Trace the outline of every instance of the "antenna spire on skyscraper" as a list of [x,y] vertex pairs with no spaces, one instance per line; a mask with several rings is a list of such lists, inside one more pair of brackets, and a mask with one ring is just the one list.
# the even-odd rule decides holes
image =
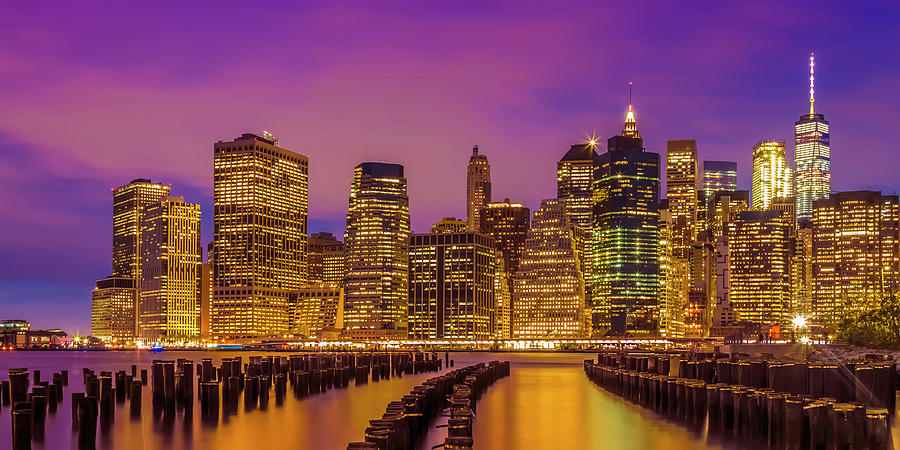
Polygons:
[[637,130],[636,121],[633,109],[632,100],[632,83],[630,80],[628,84],[629,88],[629,104],[627,112],[626,111],[625,126],[622,135],[631,137],[640,138],[640,136]]
[[814,95],[814,53],[811,53],[810,56],[809,66],[810,70],[810,74],[809,78],[810,84],[810,88],[809,92],[810,98],[809,103],[810,101],[810,115],[814,115],[814,104],[815,100]]

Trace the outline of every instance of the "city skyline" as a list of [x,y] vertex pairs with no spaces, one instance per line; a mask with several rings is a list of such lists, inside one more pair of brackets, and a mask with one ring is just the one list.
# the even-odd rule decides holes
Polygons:
[[[13,107],[0,132],[5,202],[2,212],[9,238],[3,240],[4,278],[0,280],[0,306],[39,325],[87,333],[89,320],[86,295],[94,281],[109,274],[109,231],[112,230],[108,190],[135,178],[149,178],[172,187],[189,202],[203,205],[202,247],[212,238],[211,143],[243,133],[271,130],[286,146],[310,157],[310,230],[341,234],[352,166],[368,159],[395,161],[408,167],[412,232],[426,232],[428,225],[444,216],[464,217],[465,158],[474,144],[491,158],[494,199],[508,197],[536,210],[540,200],[554,195],[555,179],[552,168],[565,149],[596,128],[603,141],[620,129],[628,78],[635,81],[635,105],[648,152],[663,153],[666,139],[697,139],[700,160],[733,160],[739,163],[739,189],[748,189],[752,144],[766,137],[791,142],[793,124],[806,108],[808,52],[817,52],[817,108],[837,125],[832,139],[832,191],[880,189],[886,196],[895,192],[893,158],[874,163],[893,147],[897,130],[874,130],[869,118],[875,114],[887,123],[897,122],[893,108],[876,95],[879,86],[890,86],[891,63],[872,55],[897,48],[894,40],[856,52],[860,41],[880,34],[875,27],[837,45],[837,38],[865,18],[878,18],[869,13],[816,11],[822,24],[847,19],[822,39],[791,41],[792,33],[779,28],[779,39],[746,45],[718,55],[727,62],[721,69],[704,65],[693,68],[667,58],[656,62],[652,51],[623,67],[589,82],[574,73],[573,88],[561,89],[564,77],[549,77],[528,62],[514,57],[476,70],[466,70],[463,56],[441,63],[426,58],[421,68],[428,82],[408,86],[413,96],[445,81],[434,70],[450,63],[460,64],[459,89],[470,86],[458,104],[446,96],[424,98],[436,108],[428,116],[389,78],[373,81],[395,87],[386,91],[398,100],[388,115],[399,127],[352,127],[362,115],[347,122],[334,119],[334,108],[310,122],[308,114],[324,101],[321,97],[305,102],[302,97],[273,98],[265,85],[266,76],[255,78],[221,62],[200,58],[231,78],[215,88],[204,87],[195,66],[174,69],[173,74],[154,77],[141,71],[155,68],[167,60],[158,56],[138,65],[132,58],[160,50],[152,42],[135,43],[132,56],[100,50],[108,60],[99,62],[95,56],[78,62],[53,60],[45,42],[14,27],[4,32],[15,38],[0,46],[12,64],[0,72],[7,86],[22,85],[21,93],[2,92]],[[705,29],[671,44],[687,62],[697,63],[689,49],[714,49],[696,42],[700,37],[726,35],[734,39],[770,14],[792,14],[792,6],[773,5],[739,8],[735,32],[723,26]],[[172,114],[151,98],[160,93],[169,103],[195,88],[199,103],[244,85],[248,89],[234,97],[235,106],[259,94],[272,112],[208,114],[214,109],[198,108],[186,97],[182,103],[186,111]],[[548,53],[577,38],[570,33],[542,45],[520,31],[535,11],[522,11],[516,26],[483,31],[496,41],[475,56],[476,62],[489,63],[489,56],[507,49],[531,46]],[[594,42],[556,56],[561,68],[576,60],[570,52],[593,49],[601,60],[653,42],[627,43],[612,50]],[[52,67],[77,69],[71,90],[51,76],[30,83],[14,83],[27,77],[30,71]],[[746,69],[753,59],[763,53],[777,63],[777,74],[762,68],[727,82],[718,80]],[[481,22],[447,12],[437,37],[451,38],[453,25]],[[461,119],[461,114],[492,106],[496,111],[483,124]],[[538,37],[558,29],[567,13],[537,23]],[[491,94],[497,85],[518,78],[495,70],[504,63],[524,80]],[[64,54],[72,59],[81,44],[96,41],[93,33],[73,42]],[[426,51],[420,48],[405,48],[399,55],[408,65]],[[435,24],[420,12],[393,19],[398,22],[424,20],[420,27]],[[364,20],[378,14],[366,10],[349,19],[338,19],[327,12],[314,15],[337,20]],[[171,134],[179,144],[159,150],[155,137]],[[672,81],[639,64],[651,61],[673,75]],[[85,120],[66,119],[75,104],[83,108]],[[377,73],[378,61],[362,60],[363,73]],[[447,169],[436,175],[425,170],[430,159]],[[22,102],[42,91],[59,94],[41,98],[32,105]],[[75,31],[63,26],[48,38],[50,42]],[[132,110],[144,119],[135,123],[119,117]],[[362,98],[361,109],[364,114],[379,96]],[[723,119],[723,111],[741,110],[740,119]],[[699,105],[682,114],[683,101],[696,99]],[[645,16],[647,21],[660,21],[664,7]],[[117,92],[135,94],[128,104],[117,101]],[[463,51],[477,42],[462,40],[452,47]],[[95,100],[77,96],[72,91],[99,93]],[[32,64],[16,65],[31,48]],[[629,15],[648,11],[608,11],[606,15]],[[551,110],[546,116],[534,113],[538,106]],[[51,24],[60,21],[55,12],[45,19]],[[727,14],[728,8],[717,8],[709,15]],[[798,35],[813,25],[798,24]],[[414,133],[400,131],[419,126],[423,131]],[[793,161],[793,146],[788,144],[788,161]],[[24,295],[29,309],[17,307]]]

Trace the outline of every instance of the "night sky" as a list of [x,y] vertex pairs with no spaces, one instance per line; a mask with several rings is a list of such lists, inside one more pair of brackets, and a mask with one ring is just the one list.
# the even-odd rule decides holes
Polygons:
[[465,169],[473,144],[491,159],[494,199],[510,198],[535,208],[541,199],[555,196],[555,163],[569,147],[594,131],[604,139],[621,131],[631,80],[638,126],[648,150],[664,154],[666,139],[697,138],[701,159],[737,160],[742,189],[749,188],[751,150],[759,139],[792,140],[793,123],[808,110],[808,54],[816,52],[816,107],[832,124],[832,190],[874,189],[896,193],[900,132],[900,4],[895,1],[835,2],[548,2],[546,7],[528,7],[522,2],[408,2],[368,2],[355,6],[308,2],[160,2],[4,2],[0,12],[0,196],[0,318],[30,319],[35,327],[89,333],[92,283],[111,272],[111,189],[140,176],[173,185],[173,193],[203,206],[203,247],[211,238],[212,144],[248,132],[272,131],[283,147],[310,156],[310,230],[342,234],[353,166],[367,160],[398,162],[407,166],[413,230],[421,232],[442,216],[465,216]]

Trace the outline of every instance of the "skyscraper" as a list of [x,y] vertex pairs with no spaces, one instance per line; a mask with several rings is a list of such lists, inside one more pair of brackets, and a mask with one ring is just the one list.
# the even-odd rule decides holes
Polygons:
[[143,213],[141,235],[142,269],[140,297],[138,309],[138,336],[148,340],[178,340],[200,337],[200,307],[198,303],[199,281],[198,267],[201,263],[200,224],[200,205],[187,203],[180,197],[167,197],[158,203],[147,206]]
[[791,318],[789,314],[790,303],[791,223],[778,211],[749,211],[740,213],[727,224],[726,231],[729,259],[729,279],[730,283],[728,296],[731,307],[743,320],[749,320],[763,325],[768,324],[784,325],[790,322]]
[[480,228],[480,212],[483,207],[491,202],[491,187],[490,166],[487,157],[478,153],[478,147],[475,146],[469,161],[467,173],[467,217],[468,227],[470,231],[478,231]]
[[308,243],[308,265],[309,269],[308,284],[325,284],[335,286],[342,286],[345,274],[345,248],[343,243],[335,238],[331,233],[322,232],[311,234]]
[[481,233],[485,234],[493,238],[497,249],[502,253],[507,271],[511,278],[518,269],[520,259],[530,225],[530,209],[518,203],[512,203],[506,198],[504,202],[489,203],[482,211]]
[[658,333],[659,256],[658,252],[659,154],[644,151],[642,139],[638,133],[632,105],[628,107],[623,134],[608,139],[608,152],[598,155],[595,164],[594,231],[596,284],[593,289],[596,305],[593,319],[595,334],[607,328],[614,334],[652,335]]
[[512,315],[512,337],[521,339],[566,338],[583,338],[590,336],[590,317],[584,297],[584,284],[580,253],[583,249],[584,233],[580,228],[572,224],[558,199],[543,200],[540,209],[536,212],[514,280]]
[[882,194],[876,191],[853,191],[836,193],[827,198],[814,201],[812,241],[813,250],[813,314],[822,322],[832,321],[848,310],[858,310],[870,307],[885,296],[898,294],[898,251],[900,217],[898,196]]
[[322,333],[329,333],[336,336],[343,327],[344,301],[343,289],[336,285],[313,285],[300,288],[289,295],[289,307],[292,325],[289,332],[304,338],[320,338],[326,336]]
[[749,210],[750,198],[750,191],[742,190],[734,191],[715,191],[707,201],[707,207],[708,215],[706,228],[712,232],[714,237],[717,238],[724,236],[725,227],[728,222],[739,213]]
[[169,195],[171,187],[153,182],[149,179],[134,179],[129,184],[113,189],[113,228],[112,253],[113,271],[112,276],[132,278],[134,280],[135,296],[133,318],[136,322],[131,326],[134,333],[138,332],[137,323],[141,284],[141,224],[144,208],[158,202]]
[[669,209],[676,223],[679,217],[684,217],[689,228],[693,229],[697,218],[698,193],[697,188],[698,181],[697,176],[697,148],[696,141],[692,139],[685,139],[681,140],[667,140],[666,167],[666,197],[669,202]]
[[828,197],[830,193],[830,123],[824,119],[824,115],[815,113],[814,106],[815,99],[814,92],[814,55],[810,53],[810,86],[809,113],[801,116],[800,120],[795,123],[795,171],[797,215],[798,220],[811,219],[813,212],[813,203],[817,200]]
[[409,338],[414,339],[491,339],[494,333],[495,286],[496,258],[493,239],[478,232],[451,233],[415,234],[411,236],[409,252]]
[[495,269],[493,282],[495,303],[494,306],[494,339],[509,339],[511,336],[511,313],[512,298],[511,293],[511,279],[512,277],[506,268],[502,252],[495,250]]
[[716,191],[733,191],[737,190],[737,163],[729,161],[703,161],[702,190],[706,198]]
[[593,228],[593,162],[596,154],[597,139],[592,135],[585,144],[572,145],[565,155],[557,162],[557,197],[562,204],[572,224],[582,229],[585,235],[585,250],[582,255],[583,260],[581,264],[585,280],[585,300],[589,308],[593,308],[593,297],[592,293],[593,279],[593,243],[591,239]]
[[673,247],[673,237],[675,229],[675,223],[669,208],[669,203],[666,198],[660,201],[659,211],[659,291],[659,332],[661,336],[670,337],[684,337],[684,315],[688,297],[690,276],[690,269],[688,260],[675,254]]
[[792,169],[787,165],[784,141],[765,140],[756,144],[753,151],[752,200],[751,206],[755,210],[769,210],[772,202],[776,197],[793,197],[793,190]]
[[111,340],[128,341],[135,338],[135,316],[136,290],[133,278],[112,275],[96,282],[92,295],[91,326],[91,335],[102,340]]
[[407,333],[409,257],[408,253],[410,229],[407,183],[402,165],[372,162],[367,162],[356,166],[351,188],[345,240],[346,249],[345,300],[345,330],[350,338],[407,338]]
[[213,246],[214,290],[211,311],[211,331],[213,336],[234,338],[282,335],[289,330],[288,295],[307,281],[308,157],[280,147],[271,135],[260,136],[246,133],[232,141],[214,144],[214,242]]

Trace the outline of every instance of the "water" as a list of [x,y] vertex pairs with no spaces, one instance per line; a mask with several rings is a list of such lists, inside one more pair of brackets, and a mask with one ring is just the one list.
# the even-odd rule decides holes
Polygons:
[[[737,444],[709,440],[703,431],[693,431],[603,391],[588,381],[582,369],[582,361],[594,354],[539,353],[507,354],[459,353],[451,355],[456,367],[493,360],[510,360],[511,375],[494,383],[478,401],[473,433],[477,449],[673,449],[740,448]],[[396,400],[436,372],[417,375],[410,375],[334,390],[297,400],[289,392],[283,405],[276,407],[273,395],[267,410],[244,411],[242,402],[237,414],[220,419],[216,425],[203,423],[198,409],[188,421],[180,413],[168,424],[154,422],[149,384],[144,388],[141,420],[130,419],[127,403],[117,405],[116,421],[107,432],[98,431],[97,448],[104,449],[345,449],[348,442],[362,440],[368,420],[381,417],[388,402]],[[202,358],[213,358],[216,365],[224,358],[267,354],[263,352],[133,352],[0,352],[0,379],[6,379],[7,369],[18,367],[41,370],[43,380],[50,380],[53,372],[68,369],[70,374],[63,401],[55,415],[48,415],[44,441],[33,444],[34,449],[57,449],[76,448],[71,422],[71,392],[83,392],[81,369],[86,366],[96,372],[126,370],[133,364],[146,369],[152,360],[185,358],[199,363]],[[9,407],[0,410],[0,450],[11,446]],[[433,428],[418,448],[427,449],[443,442],[447,428]],[[270,353],[283,356],[287,353]]]

